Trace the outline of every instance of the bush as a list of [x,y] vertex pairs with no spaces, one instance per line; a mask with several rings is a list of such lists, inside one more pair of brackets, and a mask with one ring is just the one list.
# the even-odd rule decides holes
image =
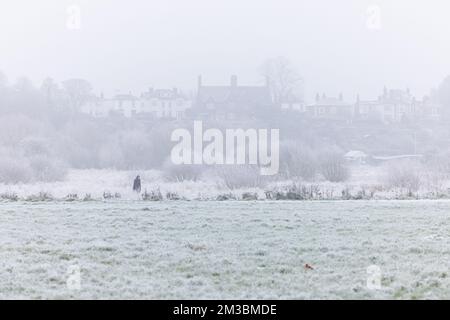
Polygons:
[[319,153],[319,168],[320,172],[324,177],[327,180],[331,182],[341,182],[346,181],[350,177],[350,173],[349,169],[346,164],[344,159],[343,154],[339,149],[335,148],[331,148],[323,151]]
[[236,199],[235,195],[231,194],[232,193],[229,193],[225,194],[221,194],[216,197],[216,201],[221,201],[236,200]]
[[148,193],[146,189],[142,195],[142,199],[145,201],[162,201],[163,199],[163,197],[161,193],[159,187],[158,189],[152,190],[149,192]]
[[0,198],[1,200],[14,201],[18,201],[19,198],[17,194],[15,193],[2,193],[1,195],[0,193]]
[[244,192],[242,195],[242,200],[258,200],[258,194],[256,193],[248,192]]
[[294,142],[288,142],[281,146],[281,150],[280,159],[282,172],[286,175],[287,178],[300,177],[306,180],[313,180],[317,172],[317,167],[316,156],[314,152],[309,148],[300,146]]
[[386,178],[387,183],[390,187],[399,188],[403,188],[411,192],[416,191],[420,188],[421,182],[421,173],[422,167],[419,162],[407,160],[402,161],[392,162],[387,165]]
[[50,193],[44,192],[39,192],[39,193],[35,195],[31,195],[26,198],[26,201],[36,202],[43,201],[53,201],[54,199],[54,198]]

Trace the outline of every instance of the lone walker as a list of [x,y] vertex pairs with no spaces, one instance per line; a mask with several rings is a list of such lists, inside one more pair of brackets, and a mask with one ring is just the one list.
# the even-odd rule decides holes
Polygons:
[[133,191],[137,192],[138,193],[142,192],[141,191],[141,180],[139,174],[135,179],[133,185]]

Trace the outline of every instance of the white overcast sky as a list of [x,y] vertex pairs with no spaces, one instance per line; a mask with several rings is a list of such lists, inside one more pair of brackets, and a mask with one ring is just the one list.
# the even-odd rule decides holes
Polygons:
[[[18,76],[27,76],[38,85],[47,75],[59,81],[73,77],[85,78],[93,84],[97,92],[112,93],[116,90],[138,92],[150,86],[165,87],[179,87],[186,90],[195,89],[197,75],[201,73],[205,83],[218,84],[228,82],[230,74],[238,74],[240,83],[254,84],[261,80],[257,67],[268,57],[283,55],[296,64],[305,81],[306,98],[311,99],[317,91],[337,96],[341,90],[349,101],[359,92],[362,98],[375,98],[382,90],[383,86],[402,88],[409,87],[419,99],[450,73],[450,2],[445,0],[307,0],[73,0],[0,0],[0,69],[13,82]],[[66,28],[67,7],[74,4],[81,8],[81,29],[76,31]],[[368,6],[377,5],[381,10],[381,29],[375,30],[366,27]]]

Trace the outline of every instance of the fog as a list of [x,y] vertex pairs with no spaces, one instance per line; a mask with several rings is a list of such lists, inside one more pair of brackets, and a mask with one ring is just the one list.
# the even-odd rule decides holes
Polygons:
[[[448,41],[450,22],[446,16],[450,5],[443,1],[247,1],[102,1],[41,1],[37,3],[19,0],[1,3],[0,10],[0,188],[28,184],[65,182],[76,173],[86,177],[88,170],[100,170],[100,177],[109,172],[126,172],[131,175],[155,170],[162,180],[174,182],[214,180],[224,188],[260,188],[282,181],[318,184],[339,183],[343,198],[351,198],[346,183],[362,188],[369,179],[373,190],[402,189],[407,196],[440,197],[449,192],[450,178],[450,128],[450,45]],[[179,129],[189,133],[196,121],[222,139],[223,131],[242,129],[241,164],[228,166],[222,162],[199,166],[190,162],[180,166],[173,161],[173,131]],[[276,172],[269,177],[259,175],[262,161],[251,153],[261,146],[260,132],[277,132],[277,140],[265,150]],[[314,193],[295,186],[292,190],[302,190],[302,198]],[[228,149],[222,147],[213,150],[214,157]],[[259,141],[245,145],[251,134]],[[255,159],[254,163],[244,163],[247,158]],[[191,153],[190,141],[184,151]]]
[[[449,298],[450,124],[450,0],[13,0],[0,0],[0,299],[132,299],[231,299],[422,299]],[[266,314],[265,304],[225,305],[223,312],[215,307],[217,314]],[[164,314],[214,314],[212,308],[166,304]]]
[[[450,7],[447,1],[427,1],[413,0],[383,1],[347,0],[343,1],[253,0],[246,1],[174,0],[163,1],[133,0],[60,1],[46,0],[35,2],[20,0],[12,1],[4,0],[0,5],[0,69],[12,80],[25,75],[38,84],[48,76],[61,81],[70,78],[89,79],[97,91],[112,94],[116,92],[140,92],[149,86],[178,87],[188,90],[194,90],[196,76],[201,73],[209,83],[226,83],[230,74],[239,74],[242,83],[256,84],[262,81],[257,68],[268,57],[284,55],[296,64],[305,81],[305,97],[312,101],[316,92],[326,92],[333,96],[343,91],[344,96],[354,98],[357,93],[368,99],[375,98],[384,87],[409,88],[420,98],[438,84],[450,70],[448,32],[450,25],[448,14]],[[67,7],[76,4],[81,10],[80,30],[72,30],[66,27],[68,18]],[[379,27],[370,28],[374,5],[380,9]]]

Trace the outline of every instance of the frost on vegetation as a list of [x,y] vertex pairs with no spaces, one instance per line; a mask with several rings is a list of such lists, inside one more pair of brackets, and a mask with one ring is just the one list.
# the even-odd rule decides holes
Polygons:
[[142,200],[147,201],[161,201],[163,200],[163,196],[159,188],[158,189],[147,191],[146,189],[142,195]]
[[40,192],[37,194],[28,196],[25,200],[28,201],[32,202],[45,201],[52,201],[56,199],[49,193],[45,192]]

